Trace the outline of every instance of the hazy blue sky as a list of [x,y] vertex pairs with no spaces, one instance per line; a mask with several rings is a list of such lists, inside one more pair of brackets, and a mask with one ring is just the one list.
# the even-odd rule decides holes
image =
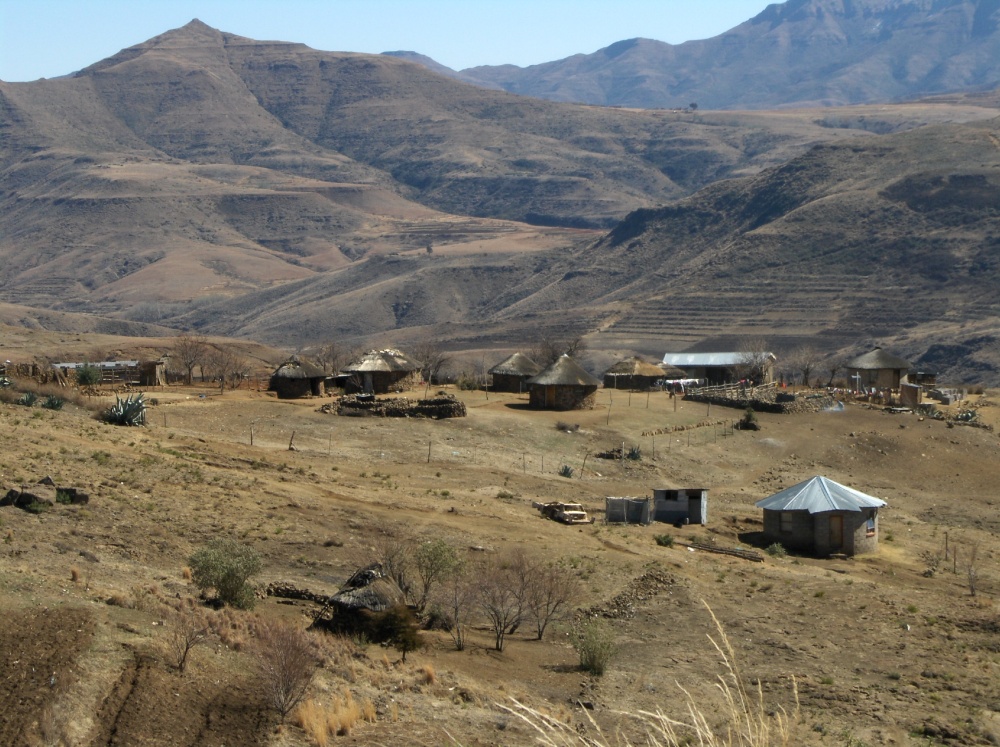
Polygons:
[[0,80],[23,81],[67,74],[196,18],[218,29],[252,38],[300,42],[321,50],[376,53],[406,49],[422,53],[453,69],[508,63],[524,66],[563,58],[576,53],[590,53],[622,39],[645,37],[675,44],[715,36],[755,16],[770,4],[762,0],[0,0]]

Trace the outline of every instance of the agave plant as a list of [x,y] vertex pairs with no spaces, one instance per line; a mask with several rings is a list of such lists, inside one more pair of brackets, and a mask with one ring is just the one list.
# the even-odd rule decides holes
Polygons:
[[110,424],[132,426],[144,425],[146,418],[146,403],[143,399],[143,395],[140,393],[136,395],[129,395],[124,399],[116,395],[116,402],[105,413],[104,420]]
[[38,399],[38,397],[36,393],[29,391],[23,394],[17,401],[18,404],[28,407],[32,407]]
[[641,447],[637,445],[630,447],[626,453],[626,458],[630,460],[637,461],[642,459],[641,451]]
[[52,410],[61,410],[65,401],[61,398],[55,395],[50,394],[45,397],[41,403],[41,407]]

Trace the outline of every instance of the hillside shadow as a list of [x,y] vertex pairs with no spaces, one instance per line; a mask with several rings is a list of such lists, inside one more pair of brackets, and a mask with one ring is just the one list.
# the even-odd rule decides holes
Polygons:
[[526,411],[535,410],[538,408],[533,408],[526,402],[509,402],[505,403],[504,407],[514,410],[519,411]]

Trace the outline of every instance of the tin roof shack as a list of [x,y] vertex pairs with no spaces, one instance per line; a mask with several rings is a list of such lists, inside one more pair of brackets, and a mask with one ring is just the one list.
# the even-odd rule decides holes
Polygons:
[[763,509],[765,540],[779,543],[786,548],[808,552],[820,556],[835,554],[852,555],[875,552],[878,544],[878,509],[886,505],[884,501],[820,476],[816,476],[757,502],[756,506]]
[[516,352],[492,368],[488,372],[492,378],[491,388],[497,392],[521,393],[528,390],[527,380],[541,372],[543,368],[531,359],[520,352]]
[[605,523],[648,525],[651,521],[651,506],[652,502],[650,498],[622,497],[614,497],[608,496],[605,502]]
[[641,391],[646,391],[654,386],[663,379],[668,377],[662,367],[647,362],[637,357],[631,357],[617,362],[606,371],[603,376],[603,384],[605,388],[614,389],[627,389]]
[[772,383],[776,356],[769,352],[714,352],[712,353],[668,353],[664,355],[663,363],[683,370],[689,378],[704,379],[707,385],[716,385],[734,382],[744,378],[755,378],[757,384]]
[[269,384],[269,391],[276,391],[278,399],[292,399],[313,396],[323,396],[325,392],[325,382],[327,375],[319,367],[307,362],[294,358],[280,365],[272,374]]
[[529,405],[533,408],[559,410],[592,409],[596,403],[596,392],[600,382],[565,353],[553,363],[537,375],[528,380],[529,390]]
[[414,387],[419,383],[422,364],[397,349],[370,350],[358,359],[350,363],[342,369],[343,373],[349,374],[349,378],[345,381],[345,393],[358,393],[385,394],[391,392],[400,392]]
[[149,387],[165,385],[165,374],[166,362],[164,358],[154,361],[120,360],[91,363],[83,362],[60,362],[52,364],[52,368],[61,375],[61,381],[75,381],[76,370],[86,366],[90,366],[99,369],[101,373],[101,384],[113,385],[120,384]]
[[850,361],[846,365],[849,381],[858,389],[869,388],[898,390],[901,383],[907,383],[907,373],[911,367],[910,362],[890,354],[880,348],[875,349]]

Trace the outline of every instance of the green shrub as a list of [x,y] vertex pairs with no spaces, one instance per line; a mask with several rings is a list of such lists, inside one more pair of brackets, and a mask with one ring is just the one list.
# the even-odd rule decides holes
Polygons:
[[255,602],[254,590],[249,581],[262,570],[262,562],[260,554],[249,546],[230,539],[212,540],[207,546],[194,553],[189,560],[193,581],[200,590],[214,589],[218,599],[224,603],[240,609],[252,609]]
[[559,470],[558,474],[563,477],[568,478],[572,478],[574,473],[574,469],[568,465],[563,465]]
[[28,391],[23,393],[17,401],[18,404],[28,407],[32,407],[37,402],[38,398],[37,393],[30,391]]
[[87,364],[76,369],[76,381],[79,386],[93,386],[99,384],[102,379],[102,374],[101,370],[98,366]]
[[667,547],[672,547],[674,543],[674,539],[672,535],[666,534],[654,535],[654,539],[657,545]]
[[779,543],[774,543],[767,547],[766,551],[770,556],[775,557],[784,557],[788,554],[786,549]]
[[580,665],[586,671],[598,676],[603,675],[609,665],[619,652],[620,648],[614,629],[605,622],[599,619],[585,621],[574,633],[572,643],[580,658]]
[[50,394],[45,397],[41,403],[41,407],[52,410],[61,410],[65,402],[63,399],[55,395]]
[[124,399],[116,395],[116,402],[105,412],[104,417],[105,422],[115,425],[134,426],[140,426],[145,424],[146,416],[146,404],[141,393],[134,396],[129,395]]

